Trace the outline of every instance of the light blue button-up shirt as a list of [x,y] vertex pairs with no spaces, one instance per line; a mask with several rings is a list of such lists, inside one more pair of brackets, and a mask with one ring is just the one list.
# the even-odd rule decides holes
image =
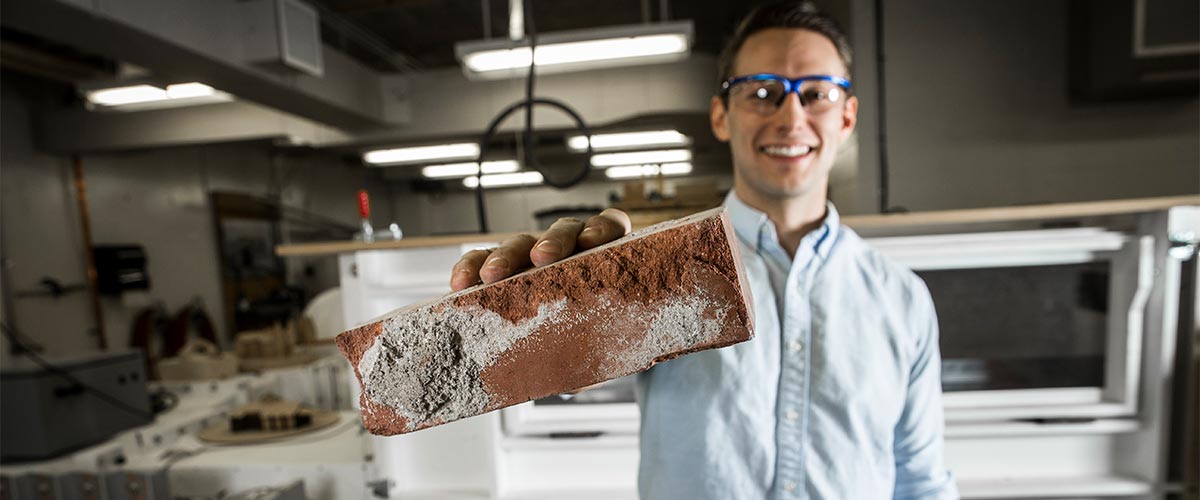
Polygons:
[[638,397],[641,413],[639,489],[642,500],[689,499],[815,499],[958,498],[957,490],[943,462],[943,421],[937,324],[932,300],[922,281],[911,271],[881,256],[850,229],[840,226],[838,214],[830,203],[823,225],[802,238],[793,258],[789,258],[766,215],[745,205],[732,191],[726,200],[739,242],[754,301],[756,334],[752,340],[726,348],[700,352],[662,363],[638,376]]

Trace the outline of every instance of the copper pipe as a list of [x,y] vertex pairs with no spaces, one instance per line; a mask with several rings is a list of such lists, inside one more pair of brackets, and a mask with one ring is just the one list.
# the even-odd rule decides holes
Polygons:
[[103,314],[99,298],[97,279],[97,274],[94,255],[85,181],[83,174],[83,165],[79,155],[72,155],[72,165],[76,194],[76,199],[79,210],[81,228],[86,259],[87,281],[91,307],[95,323],[94,329],[97,341],[97,345],[100,350],[107,350],[107,344],[104,327]]

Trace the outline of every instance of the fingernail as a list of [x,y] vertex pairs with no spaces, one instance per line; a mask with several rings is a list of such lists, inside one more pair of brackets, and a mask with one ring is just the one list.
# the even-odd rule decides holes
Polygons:
[[549,240],[545,240],[536,245],[535,250],[540,252],[553,254],[557,254],[561,253],[562,249],[561,245],[557,241]]
[[506,270],[508,267],[508,263],[506,257],[494,257],[485,263],[484,269],[502,269]]
[[594,237],[599,236],[600,230],[594,227],[587,227],[581,232],[580,237]]

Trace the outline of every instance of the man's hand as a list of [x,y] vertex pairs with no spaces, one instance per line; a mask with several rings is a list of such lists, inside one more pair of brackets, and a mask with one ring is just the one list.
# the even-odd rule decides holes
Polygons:
[[524,234],[506,240],[498,247],[492,250],[474,250],[465,254],[452,268],[451,283],[452,290],[458,291],[480,283],[489,284],[504,279],[533,265],[539,267],[548,265],[571,255],[578,249],[585,250],[613,241],[627,234],[631,229],[630,219],[622,210],[609,208],[583,222],[575,218],[560,218],[538,239],[530,235]]

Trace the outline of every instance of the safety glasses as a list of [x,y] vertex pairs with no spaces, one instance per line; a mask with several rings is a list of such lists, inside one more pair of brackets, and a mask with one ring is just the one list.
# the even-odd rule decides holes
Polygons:
[[723,83],[721,93],[727,105],[752,111],[764,115],[772,114],[779,108],[789,93],[796,93],[803,108],[809,113],[821,113],[834,108],[849,97],[852,82],[844,78],[828,75],[813,75],[790,79],[780,75],[766,73],[734,77]]

